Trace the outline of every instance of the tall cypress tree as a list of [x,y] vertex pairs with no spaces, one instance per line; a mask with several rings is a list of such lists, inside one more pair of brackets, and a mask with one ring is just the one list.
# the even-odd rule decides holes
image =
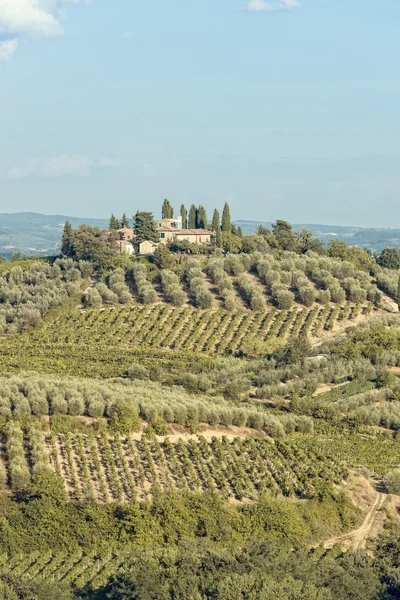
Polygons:
[[220,215],[218,210],[216,209],[215,209],[213,214],[212,225],[211,227],[212,231],[217,232],[221,230],[220,219]]
[[174,217],[174,213],[173,208],[171,204],[168,199],[165,199],[162,206],[162,219],[173,219]]
[[204,207],[205,206],[200,205],[197,212],[197,228],[202,229],[208,229],[208,221],[206,211]]
[[129,228],[130,226],[129,220],[125,212],[124,211],[121,221],[121,228]]
[[193,204],[192,204],[189,211],[188,221],[188,225],[189,229],[194,229],[196,228],[196,224],[197,210],[195,205]]
[[184,204],[181,205],[180,213],[182,220],[182,228],[185,229],[186,229],[188,224],[187,221],[187,210]]
[[237,231],[237,235],[242,238],[243,236],[243,231],[241,226],[238,226]]
[[225,232],[231,232],[231,218],[229,206],[227,203],[225,203],[222,216],[222,231]]
[[61,246],[61,250],[62,254],[68,257],[73,257],[74,254],[73,247],[74,232],[71,223],[68,221],[66,221],[64,227]]
[[219,227],[216,232],[216,236],[215,241],[217,249],[218,248],[222,248],[223,246],[223,242],[221,228]]
[[112,230],[119,230],[120,228],[120,223],[118,219],[112,213],[109,223],[109,229]]

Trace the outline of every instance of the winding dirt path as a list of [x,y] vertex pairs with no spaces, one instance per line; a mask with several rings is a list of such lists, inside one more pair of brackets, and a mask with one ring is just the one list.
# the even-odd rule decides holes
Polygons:
[[385,500],[385,495],[379,492],[377,492],[375,501],[366,516],[361,526],[357,529],[340,536],[335,537],[328,540],[324,543],[324,547],[328,549],[333,547],[335,544],[343,542],[346,546],[350,546],[355,549],[360,549],[364,548],[373,524],[377,513],[382,507]]

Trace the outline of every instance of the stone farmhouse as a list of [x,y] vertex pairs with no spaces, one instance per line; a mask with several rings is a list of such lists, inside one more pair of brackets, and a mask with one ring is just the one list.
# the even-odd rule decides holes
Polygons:
[[119,234],[120,238],[121,241],[130,242],[134,241],[135,235],[133,229],[127,228],[125,227],[120,229],[117,233]]
[[182,220],[180,216],[178,219],[162,219],[156,222],[156,226],[160,237],[160,243],[164,245],[173,240],[180,241],[187,241],[191,243],[202,244],[210,244],[213,236],[215,235],[214,232],[203,229],[186,229],[182,228]]
[[143,255],[147,255],[154,254],[155,251],[159,244],[152,241],[147,240],[139,244],[139,254]]
[[[166,245],[171,241],[185,241],[197,244],[211,244],[212,239],[215,234],[214,232],[202,229],[186,229],[182,228],[182,217],[175,219],[163,219],[156,221],[156,227],[159,237],[159,243],[146,240],[139,245],[139,254],[154,254],[155,250],[159,244]],[[118,249],[120,255],[125,254],[132,255],[136,253],[134,246],[134,241],[136,236],[134,230],[129,228],[124,227],[117,231],[119,238],[116,242]],[[106,229],[102,231],[102,236],[110,236],[110,231]]]

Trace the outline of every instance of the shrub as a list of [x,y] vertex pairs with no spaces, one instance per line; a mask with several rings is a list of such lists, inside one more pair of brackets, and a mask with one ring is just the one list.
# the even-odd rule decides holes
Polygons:
[[301,287],[300,287],[298,291],[300,300],[304,305],[308,307],[310,306],[316,301],[317,295],[316,289],[309,285],[305,285]]
[[228,255],[224,260],[224,268],[227,273],[232,275],[237,276],[241,275],[245,270],[243,263],[237,255]]
[[144,304],[151,304],[157,301],[157,294],[151,283],[147,279],[147,269],[145,265],[141,264],[138,264],[133,267],[133,276],[138,292],[139,296]]
[[346,298],[346,294],[339,284],[330,286],[329,289],[331,296],[331,300],[336,303],[338,304],[343,302]]
[[320,290],[318,293],[318,299],[321,304],[328,304],[331,300],[331,294],[329,290],[329,289],[325,290]]
[[171,271],[164,269],[161,274],[161,277],[163,288],[167,301],[169,301],[176,306],[180,306],[185,303],[186,299],[186,295],[184,291],[180,288],[180,281],[177,275]]
[[211,292],[205,288],[201,287],[203,288],[197,288],[195,295],[196,301],[197,306],[204,309],[212,307],[213,299]]
[[257,311],[261,312],[266,310],[266,305],[265,300],[259,291],[252,294],[252,295],[250,303],[250,306],[253,311]]
[[127,370],[126,375],[129,379],[133,379],[146,380],[149,378],[149,370],[145,367],[142,365],[138,364],[134,364]]
[[92,288],[87,292],[86,303],[87,305],[94,308],[102,305],[102,297],[99,292],[96,288]]
[[224,306],[227,311],[232,311],[234,310],[236,305],[234,296],[230,293],[229,293],[224,296]]
[[125,435],[135,431],[139,431],[141,427],[141,423],[138,411],[135,404],[124,401],[117,401],[112,408],[110,412],[111,419],[110,420],[110,427],[117,432]]
[[285,310],[290,309],[294,302],[294,294],[288,290],[282,289],[277,292],[274,298],[275,301],[278,308],[282,310]]
[[196,266],[191,266],[194,264],[198,265],[189,259],[187,262],[186,276],[190,284],[190,288],[195,297],[195,301],[197,306],[204,309],[211,307],[213,302],[213,297],[210,291],[206,287],[203,275],[200,269]]
[[386,475],[385,480],[385,485],[388,492],[392,494],[400,495],[400,467],[391,471]]
[[262,311],[266,309],[265,301],[262,295],[260,290],[255,286],[247,276],[243,274],[238,279],[238,284],[243,294],[246,298],[252,310],[258,311]]

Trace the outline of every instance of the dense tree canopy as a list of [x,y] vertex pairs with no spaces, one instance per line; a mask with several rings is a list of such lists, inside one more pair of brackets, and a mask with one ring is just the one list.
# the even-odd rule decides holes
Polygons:
[[391,269],[400,269],[400,251],[396,248],[386,248],[377,256],[377,262],[381,267]]
[[159,242],[159,235],[157,231],[154,219],[153,214],[149,212],[143,212],[137,211],[133,218],[134,222],[134,229],[136,236],[135,243],[138,244],[144,241],[148,241]]
[[117,239],[118,233],[112,233],[108,236],[104,236],[100,230],[96,227],[91,227],[87,225],[82,225],[73,231],[69,221],[65,225],[62,243],[62,251],[64,255],[75,260],[91,261],[97,265],[104,265],[118,251],[115,242]]

